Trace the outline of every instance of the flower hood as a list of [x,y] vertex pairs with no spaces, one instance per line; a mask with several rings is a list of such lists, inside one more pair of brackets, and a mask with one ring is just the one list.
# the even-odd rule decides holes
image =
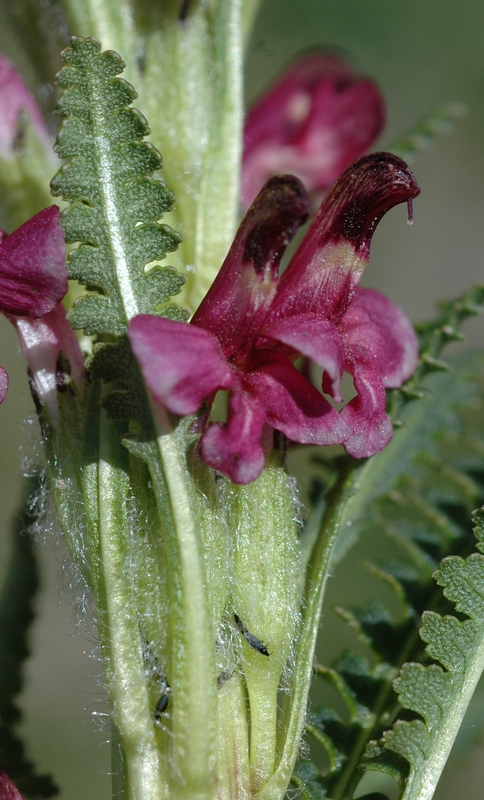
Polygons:
[[[326,197],[285,272],[279,278],[279,266],[285,248],[308,214],[308,202],[302,183],[293,176],[278,176],[269,181],[248,210],[217,278],[189,324],[148,315],[134,317],[127,332],[146,383],[156,402],[178,416],[196,413],[204,404],[207,409],[219,389],[229,390],[227,423],[210,423],[205,412],[201,451],[206,462],[238,483],[247,484],[260,475],[271,439],[270,428],[279,430],[294,442],[325,445],[342,444],[354,457],[366,457],[384,448],[392,436],[392,427],[385,411],[385,388],[400,386],[412,373],[417,363],[417,341],[409,320],[390,300],[374,290],[357,288],[368,259],[371,239],[380,218],[397,203],[409,202],[420,192],[412,173],[402,160],[386,152],[362,157],[343,174]],[[340,411],[297,370],[293,362],[301,354],[323,367],[322,391],[335,401],[341,401],[340,382],[344,372],[352,374],[357,395]]]

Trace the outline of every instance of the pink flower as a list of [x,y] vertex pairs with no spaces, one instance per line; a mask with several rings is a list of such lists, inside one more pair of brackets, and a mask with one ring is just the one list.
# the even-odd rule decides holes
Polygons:
[[[264,452],[270,445],[270,427],[279,430],[294,442],[324,445],[342,443],[354,457],[367,457],[384,448],[392,436],[392,427],[385,411],[385,387],[397,387],[410,377],[417,363],[417,341],[409,320],[392,302],[377,292],[357,287],[368,260],[371,238],[379,220],[393,205],[410,200],[420,193],[414,177],[404,162],[391,154],[379,153],[360,159],[344,173],[327,196],[282,277],[278,276],[279,264],[287,244],[308,215],[307,197],[300,181],[292,176],[275,177],[265,186],[245,216],[226,259],[214,283],[189,325],[155,316],[144,315],[133,318],[127,331],[146,383],[156,402],[176,415],[194,414],[221,389],[229,390],[227,423],[206,424],[200,445],[205,462],[243,485],[256,479],[264,466]],[[340,412],[296,369],[293,362],[299,354],[312,359],[323,368],[322,390],[336,401],[341,401],[339,385],[344,372],[352,374],[357,394]]]
[[[80,393],[85,375],[84,358],[76,334],[70,326],[62,303],[58,303],[49,313],[38,319],[24,317],[10,318],[16,328],[21,348],[29,367],[32,392],[40,404],[47,409],[52,420],[57,420],[58,414],[57,393],[66,389],[70,377]],[[60,362],[61,352],[65,357],[65,366],[69,371],[69,377],[65,373]]]
[[353,161],[367,151],[381,132],[385,119],[384,102],[374,82],[366,78],[359,78],[343,59],[333,54],[313,53],[294,62],[275,84],[248,111],[245,124],[242,175],[242,195],[244,207],[248,207],[266,181],[276,174],[289,172],[300,178],[311,196],[321,196]]
[[40,139],[44,142],[47,148],[52,149],[46,126],[40,110],[34,97],[19,74],[14,66],[4,55],[0,54],[0,156],[7,159],[12,157],[15,140],[18,132],[18,120],[22,111],[26,112],[30,118]]
[[[0,231],[0,311],[11,318],[22,317],[39,318],[49,313],[67,292],[67,271],[65,261],[65,245],[58,206],[50,206],[34,216],[11,234],[7,235]],[[4,400],[8,386],[8,376],[4,369],[0,367],[0,403]]]
[[4,770],[0,768],[0,800],[23,800],[22,796],[10,778]]

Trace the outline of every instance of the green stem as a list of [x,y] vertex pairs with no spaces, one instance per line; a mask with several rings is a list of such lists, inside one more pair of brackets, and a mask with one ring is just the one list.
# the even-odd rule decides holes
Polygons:
[[250,774],[248,757],[249,751],[249,742],[246,698],[242,681],[238,675],[234,675],[220,687],[218,694],[218,713],[219,721],[217,763],[217,800],[244,800],[250,796]]
[[120,738],[119,732],[113,721],[111,721],[111,760],[112,782],[112,796],[118,800],[128,800],[127,796],[126,773],[126,766],[124,754]]
[[219,0],[214,25],[214,63],[213,67],[214,95],[211,122],[209,129],[209,145],[204,159],[196,226],[194,257],[197,270],[196,279],[189,288],[189,303],[192,308],[196,308],[207,292],[220,267],[235,232],[239,202],[241,143],[243,119],[243,70],[241,28],[241,0]]
[[104,662],[106,680],[111,702],[113,719],[118,730],[126,767],[126,797],[130,800],[167,800],[166,779],[163,775],[163,763],[158,749],[148,693],[135,597],[129,571],[129,522],[126,505],[129,483],[124,467],[125,453],[119,440],[119,431],[112,421],[101,419],[98,461],[92,460],[84,472],[86,496],[90,520],[89,537],[93,589],[96,601],[99,633]]
[[125,78],[130,82],[136,82],[137,77],[136,62],[137,38],[134,23],[131,3],[124,0],[62,0],[70,25],[70,34],[89,37],[96,37],[102,42],[104,50],[113,49],[122,54],[127,64]]
[[217,705],[215,662],[215,645],[211,615],[207,600],[205,574],[194,487],[187,466],[182,442],[176,433],[167,432],[166,422],[159,417],[157,446],[158,454],[151,452],[149,465],[163,532],[166,540],[172,603],[172,682],[173,696],[172,729],[173,733],[172,750],[173,764],[171,772],[177,798],[213,800],[215,789]]
[[355,492],[361,467],[354,467],[347,478],[334,489],[321,523],[321,531],[312,553],[306,581],[304,613],[293,684],[294,688],[285,741],[281,759],[272,777],[263,787],[258,796],[258,800],[272,800],[283,796],[290,780],[299,751],[302,736],[306,721],[306,713],[309,690],[311,682],[313,661],[321,612],[332,553],[335,544],[340,533],[347,500]]
[[242,0],[242,29],[244,42],[246,46],[250,40],[250,37],[259,8],[261,4],[261,0]]
[[116,718],[120,733],[127,764],[129,796],[135,800],[162,798],[164,794],[160,777],[160,762],[146,688],[145,675],[138,623],[130,582],[126,575],[125,555],[127,551],[126,532],[127,520],[123,508],[127,490],[127,477],[109,463],[112,455],[109,439],[101,443],[101,456],[99,464],[99,483],[100,541],[103,566],[106,607],[105,613],[108,619],[109,645],[111,660],[110,671],[115,684],[115,689],[112,694]]
[[246,663],[245,668],[249,690],[251,736],[250,741],[250,756],[252,779],[252,787],[255,793],[261,788],[274,773],[277,733],[277,718],[278,706],[277,701],[279,680],[280,676],[270,673],[264,673],[259,669],[256,674],[252,677]]

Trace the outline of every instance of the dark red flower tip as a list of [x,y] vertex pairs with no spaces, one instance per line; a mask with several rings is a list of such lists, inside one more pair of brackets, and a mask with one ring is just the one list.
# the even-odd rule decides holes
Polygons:
[[[380,152],[362,157],[348,168],[338,180],[323,202],[313,224],[314,230],[319,229],[322,239],[321,243],[331,240],[335,243],[344,240],[351,244],[361,257],[368,258],[371,239],[377,225],[383,216],[396,205],[411,201],[420,194],[420,189],[412,172],[406,163],[397,156],[390,153]],[[321,224],[324,220],[324,230]]]
[[226,357],[237,348],[239,342],[246,339],[254,325],[263,315],[276,290],[280,262],[287,246],[299,228],[308,219],[309,207],[307,194],[301,182],[291,174],[273,177],[264,187],[244,217],[225,260],[211,288],[193,317],[192,323],[211,332],[219,339]]
[[300,58],[290,65],[276,82],[248,111],[244,131],[244,148],[242,178],[243,203],[246,208],[267,179],[280,172],[290,172],[300,177],[311,195],[324,193],[349,164],[369,149],[383,128],[385,117],[384,103],[380,93],[373,81],[357,76],[347,61],[338,55],[325,52],[313,52]]
[[252,265],[260,280],[264,280],[266,273],[270,272],[272,279],[277,280],[280,261],[288,244],[292,239],[299,228],[307,219],[309,215],[308,197],[303,185],[299,179],[291,175],[278,175],[268,181],[247,215],[246,236],[242,260],[242,266]]
[[280,280],[277,293],[266,320],[267,325],[279,318],[311,312],[337,322],[346,311],[369,259],[371,239],[379,221],[393,207],[416,197],[420,191],[414,175],[404,161],[391,153],[375,153],[363,157],[350,166],[341,176],[323,201],[308,231]]

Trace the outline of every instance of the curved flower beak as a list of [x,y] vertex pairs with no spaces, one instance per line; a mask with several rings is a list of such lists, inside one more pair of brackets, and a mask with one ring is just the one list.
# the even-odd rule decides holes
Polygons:
[[301,314],[315,314],[337,324],[346,312],[369,259],[371,239],[379,221],[391,209],[401,203],[412,201],[420,192],[414,175],[403,160],[389,153],[374,153],[359,159],[344,172],[323,201],[306,235],[281,278],[274,301],[266,320],[266,325],[280,318],[286,318]]
[[323,202],[309,230],[280,280],[277,292],[261,332],[260,347],[269,338],[284,346],[289,354],[301,354],[313,360],[323,368],[322,390],[338,401],[342,401],[339,386],[344,371],[353,376],[357,396],[341,412],[341,417],[354,431],[343,443],[347,451],[357,458],[369,456],[383,449],[392,438],[392,425],[385,412],[386,400],[385,388],[398,387],[413,373],[418,361],[418,343],[410,321],[393,303],[375,291],[359,289],[358,284],[369,259],[371,239],[378,223],[384,214],[399,203],[412,201],[420,191],[413,174],[402,159],[387,153],[376,153],[362,158],[345,171]]
[[334,54],[316,52],[299,59],[288,68],[275,84],[248,111],[245,124],[242,175],[242,190],[243,206],[247,207],[265,182],[273,175],[287,172],[297,175],[303,182],[310,195],[322,195],[353,161],[369,149],[382,130],[385,119],[384,102],[376,85],[370,79],[358,77],[346,61]]
[[193,317],[192,323],[209,331],[219,339],[225,357],[229,357],[242,346],[247,350],[258,331],[277,290],[280,262],[287,246],[299,228],[308,219],[309,209],[307,194],[301,182],[292,175],[279,175],[267,182],[244,217],[226,258],[212,286]]

